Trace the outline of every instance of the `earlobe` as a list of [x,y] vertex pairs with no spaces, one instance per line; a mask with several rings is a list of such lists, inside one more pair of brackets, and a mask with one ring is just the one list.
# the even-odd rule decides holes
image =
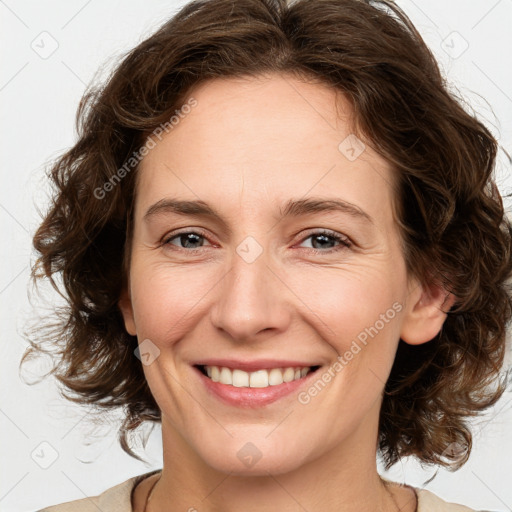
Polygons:
[[457,298],[452,293],[448,292],[440,285],[433,285],[426,287],[418,284],[410,295],[403,322],[400,336],[403,341],[409,344],[414,345],[425,343],[431,340],[440,332],[449,311]]
[[130,335],[135,336],[137,334],[133,311],[132,301],[129,293],[127,289],[124,289],[118,302],[118,306],[121,312],[123,317],[126,330]]

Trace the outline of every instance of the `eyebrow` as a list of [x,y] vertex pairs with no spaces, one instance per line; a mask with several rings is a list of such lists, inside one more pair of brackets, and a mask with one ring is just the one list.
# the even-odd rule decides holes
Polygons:
[[[309,197],[305,199],[291,199],[285,203],[284,208],[279,207],[279,219],[287,217],[297,217],[311,214],[327,212],[341,212],[374,225],[374,221],[370,215],[357,206],[349,202],[336,198]],[[149,207],[144,216],[145,221],[156,215],[170,213],[186,216],[208,217],[213,218],[225,225],[227,225],[220,213],[216,211],[213,207],[202,201],[179,200],[170,198],[164,198]]]

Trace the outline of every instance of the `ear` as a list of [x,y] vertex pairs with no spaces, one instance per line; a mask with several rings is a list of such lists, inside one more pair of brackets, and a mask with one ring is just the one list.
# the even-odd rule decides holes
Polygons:
[[125,287],[122,292],[120,298],[118,302],[118,306],[121,312],[123,317],[126,330],[130,335],[135,336],[137,334],[133,311],[132,303],[129,291],[127,287]]
[[441,286],[437,284],[432,284],[428,286],[423,286],[416,280],[413,281],[402,325],[400,337],[405,342],[412,345],[416,345],[428,342],[434,338],[440,331],[447,316],[447,313],[453,305],[456,299],[453,294],[448,292]]

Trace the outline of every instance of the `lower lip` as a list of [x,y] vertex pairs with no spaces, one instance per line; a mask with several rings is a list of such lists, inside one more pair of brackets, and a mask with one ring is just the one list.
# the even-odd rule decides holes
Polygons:
[[298,391],[300,387],[309,382],[313,375],[318,374],[318,368],[315,372],[310,372],[303,378],[289,382],[263,388],[237,387],[230,385],[223,384],[219,382],[215,382],[203,374],[199,368],[194,367],[208,391],[219,399],[228,404],[234,406],[246,408],[255,408],[265,406],[293,393]]

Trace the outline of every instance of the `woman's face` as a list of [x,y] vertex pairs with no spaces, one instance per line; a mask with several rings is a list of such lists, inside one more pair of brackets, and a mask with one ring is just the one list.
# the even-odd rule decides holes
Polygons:
[[[392,365],[400,336],[412,343],[429,341],[441,325],[423,326],[417,320],[421,287],[408,278],[392,209],[394,176],[386,161],[351,135],[349,105],[341,96],[336,114],[335,93],[322,85],[301,82],[290,76],[274,75],[267,79],[234,79],[209,81],[193,91],[194,107],[185,107],[169,132],[158,135],[141,164],[138,179],[128,292],[120,303],[128,332],[138,337],[145,376],[162,413],[163,443],[216,469],[237,474],[257,474],[287,472],[328,453],[343,456],[357,451],[359,457],[374,456],[381,396]],[[320,367],[304,377],[298,368]],[[206,366],[212,378],[205,376],[198,365]],[[282,372],[274,368],[294,368]]]

